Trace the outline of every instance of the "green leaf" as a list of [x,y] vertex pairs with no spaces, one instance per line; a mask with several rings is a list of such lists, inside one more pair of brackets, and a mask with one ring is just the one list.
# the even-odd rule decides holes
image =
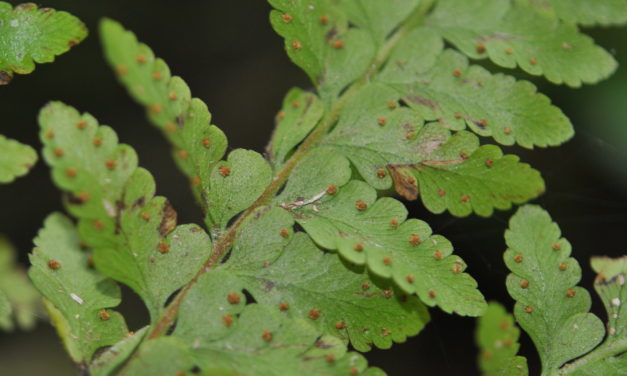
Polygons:
[[441,53],[444,47],[444,43],[441,37],[435,30],[423,27],[418,27],[406,34],[398,43],[391,52],[387,62],[377,76],[380,81],[394,83],[411,82],[434,66],[438,57]]
[[137,352],[133,360],[117,375],[148,376],[161,374],[166,375],[187,375],[186,371],[191,371],[194,365],[192,355],[188,346],[176,338],[169,336],[144,342]]
[[627,374],[627,359],[625,354],[614,357],[611,357],[586,364],[586,366],[566,374],[571,374],[577,376],[596,376],[619,375]]
[[93,250],[95,265],[100,272],[129,286],[139,294],[147,305],[152,317],[156,318],[163,309],[164,304],[171,294],[190,280],[202,265],[211,250],[210,240],[203,230],[193,225],[176,226],[176,213],[164,197],[156,196],[154,178],[145,170],[137,167],[137,157],[133,149],[126,145],[118,145],[117,136],[111,128],[98,125],[97,120],[88,114],[80,115],[76,109],[54,101],[42,109],[39,119],[45,159],[51,165],[53,180],[66,194],[66,205],[70,213],[79,219],[78,227],[80,235]]
[[[375,56],[375,43],[369,29],[357,27],[349,27],[349,18],[341,9],[330,0],[317,1],[313,3],[308,0],[269,0],[270,4],[276,9],[271,12],[270,20],[273,27],[278,34],[285,38],[285,49],[291,60],[305,71],[316,86],[321,97],[326,102],[334,99],[342,89],[366,72]],[[389,13],[388,19],[398,19],[397,15]],[[379,29],[379,33],[391,27],[389,24]],[[363,25],[363,17],[355,21]]]
[[0,148],[3,151],[0,155],[0,183],[10,183],[16,178],[26,174],[30,170],[37,160],[37,154],[35,150],[29,146],[7,138],[0,134]]
[[[304,233],[292,233],[293,220],[287,210],[266,207],[258,209],[242,227],[240,233],[244,238],[235,241],[232,256],[224,267],[238,277],[245,289],[252,295],[257,303],[266,305],[290,316],[300,317],[309,321],[322,331],[350,342],[358,351],[368,351],[373,345],[380,348],[390,348],[393,342],[404,342],[408,336],[416,335],[429,320],[428,312],[416,297],[408,296],[399,291],[394,292],[392,287],[370,278],[363,268],[355,268],[341,262],[338,256],[321,252]],[[256,247],[252,237],[256,238]],[[311,265],[317,265],[312,270]]]
[[267,149],[271,160],[275,165],[280,165],[285,161],[286,157],[309,133],[316,125],[321,118],[324,112],[323,104],[315,94],[305,92],[298,88],[294,88],[289,91],[284,100],[281,111],[276,115],[276,126],[270,144]]
[[105,18],[100,25],[102,41],[107,59],[116,72],[121,83],[127,87],[131,96],[138,102],[145,107],[150,121],[160,129],[173,146],[174,158],[180,168],[190,179],[194,194],[205,210],[207,204],[201,197],[210,187],[210,173],[213,167],[224,155],[228,142],[222,131],[211,123],[211,116],[205,104],[199,99],[191,97],[190,89],[180,77],[171,75],[169,67],[162,59],[156,58],[149,47],[139,42],[133,33],[125,30],[119,23]]
[[295,168],[291,174],[283,191],[275,198],[275,202],[279,203],[281,207],[287,208],[298,207],[312,200],[317,201],[316,197],[324,194],[329,187],[333,186],[337,187],[345,184],[351,179],[351,173],[350,164],[348,160],[334,150],[326,148],[317,148],[308,153]]
[[81,42],[88,34],[86,27],[79,19],[66,12],[59,12],[49,8],[39,8],[35,3],[24,3],[13,8],[10,3],[0,2],[0,85],[8,84],[11,80],[14,73],[23,74],[31,73],[35,68],[35,63],[46,63],[54,61],[55,56],[65,53],[73,46]]
[[382,45],[386,39],[394,29],[411,15],[421,2],[420,0],[397,0],[392,4],[389,2],[365,0],[355,0],[353,1],[341,1],[337,2],[339,8],[343,10],[351,22],[358,27],[368,31],[378,47]]
[[182,304],[176,328],[170,338],[179,339],[178,345],[193,350],[194,361],[189,367],[196,365],[202,370],[209,368],[231,369],[238,374],[284,375],[289,374],[324,375],[346,375],[354,367],[358,373],[366,368],[366,360],[357,353],[347,353],[346,348],[342,343],[326,336],[322,336],[320,331],[303,319],[289,318],[276,307],[272,308],[257,304],[246,304],[246,299],[241,290],[241,282],[235,277],[224,271],[213,271],[200,276],[197,283],[193,285]]
[[103,352],[96,355],[89,367],[90,374],[94,376],[106,376],[114,374],[115,370],[122,365],[135,350],[144,339],[147,332],[148,327],[144,327],[138,331],[127,336],[112,346],[108,348]]
[[6,330],[13,325],[12,319],[12,315],[13,311],[10,300],[5,294],[4,292],[0,291],[0,327]]
[[[281,197],[283,201],[297,197],[310,198],[329,184],[342,185],[344,181],[333,182],[330,175],[338,176],[345,170],[339,165],[339,155],[343,155],[350,160],[365,181],[374,188],[381,190],[389,189],[393,183],[397,192],[409,200],[416,200],[420,196],[426,208],[435,213],[440,213],[447,209],[455,216],[466,216],[474,212],[483,216],[490,216],[494,209],[509,209],[512,203],[521,203],[536,197],[544,191],[544,183],[539,173],[513,155],[504,156],[497,146],[491,145],[480,147],[477,137],[464,131],[453,134],[436,122],[423,125],[423,120],[410,109],[396,106],[400,94],[395,90],[378,83],[366,87],[347,104],[336,127],[322,141],[320,149],[332,149],[323,155],[332,155],[324,158],[312,155],[296,167]],[[296,188],[291,181],[302,181]],[[338,161],[331,165],[329,157]]]
[[[460,54],[451,50],[447,50],[438,56],[433,68],[413,75],[408,74],[398,75],[394,81],[386,80],[401,93],[405,102],[427,120],[438,120],[440,125],[457,130],[468,127],[481,136],[491,136],[498,142],[505,145],[517,144],[527,148],[553,146],[559,145],[571,138],[574,132],[571,123],[561,110],[551,104],[547,97],[538,93],[534,85],[526,81],[517,81],[512,77],[501,74],[493,75],[480,66],[469,66],[467,58]],[[406,47],[401,44],[398,48]]]
[[211,189],[205,194],[207,205],[207,216],[211,219],[211,223],[216,223],[220,228],[225,228],[232,217],[250,206],[261,195],[272,179],[272,169],[268,162],[257,152],[241,149],[237,149],[229,154],[227,161],[222,161],[214,167],[209,178]]
[[538,171],[532,168],[528,164],[520,163],[518,157],[514,155],[503,155],[499,147],[492,145],[484,145],[472,153],[466,160],[464,156],[449,160],[441,160],[435,159],[420,164],[406,173],[415,176],[418,182],[418,189],[424,205],[432,212],[440,213],[448,209],[454,216],[465,216],[474,212],[481,216],[492,216],[494,208],[504,210],[510,209],[513,203],[520,204],[538,196],[545,191],[544,182]]
[[[439,141],[450,133],[446,130],[436,131],[432,129],[428,131],[423,125],[423,119],[406,108],[397,108],[398,92],[381,84],[373,84],[365,87],[347,103],[341,114],[337,126],[322,140],[321,147],[333,149],[327,154],[343,155],[350,160],[365,181],[376,189],[388,189],[392,183],[390,176],[380,176],[380,170],[391,164],[404,164],[417,163],[439,146]],[[311,170],[320,170],[319,166],[325,166],[320,173],[328,169],[324,163],[311,161]]]
[[592,84],[606,78],[613,73],[617,65],[613,57],[602,48],[594,44],[591,38],[579,32],[575,25],[562,22],[545,12],[539,12],[521,0],[508,1],[496,0],[440,0],[427,24],[436,30],[446,39],[470,57],[476,59],[489,57],[492,62],[502,67],[511,68],[518,66],[532,75],[543,75],[551,82],[558,84],[564,83],[572,87],[579,87],[583,83]]
[[408,211],[400,202],[391,198],[376,199],[376,192],[363,182],[353,181],[341,187],[335,195],[327,195],[321,198],[315,207],[307,205],[293,210],[294,217],[317,244],[326,249],[337,250],[345,260],[358,265],[367,265],[371,272],[383,278],[392,278],[404,292],[411,294],[416,293],[424,303],[430,306],[437,305],[447,312],[455,312],[461,315],[479,316],[483,311],[486,304],[482,295],[476,288],[477,284],[468,274],[462,273],[465,268],[464,262],[458,256],[451,256],[452,247],[449,241],[440,236],[431,234],[431,230],[426,223],[415,219],[406,220]]
[[563,374],[571,374],[579,376],[590,376],[619,375],[627,373],[627,315],[624,308],[627,301],[627,287],[625,287],[625,277],[627,273],[627,257],[613,259],[606,257],[593,257],[591,261],[592,269],[598,274],[594,286],[604,305],[608,315],[607,334],[605,341],[596,349],[577,361],[562,368]]
[[625,278],[627,275],[627,255],[621,258],[615,259],[604,257],[592,257],[591,262],[592,268],[598,275],[595,281],[595,289],[602,300],[608,315],[608,337],[607,341],[615,341],[627,338],[627,314],[624,313],[624,306],[627,301],[627,288],[625,285]]
[[512,272],[507,279],[507,290],[516,301],[514,314],[521,327],[530,335],[540,355],[544,374],[550,374],[559,368],[562,364],[591,350],[601,341],[604,335],[603,324],[599,318],[588,312],[591,304],[590,296],[585,289],[575,286],[581,278],[581,270],[576,260],[570,257],[571,247],[568,241],[560,236],[560,230],[545,211],[536,206],[525,206],[520,208],[510,221],[509,228],[504,235],[509,248],[504,254],[505,263]]
[[627,3],[622,0],[597,0],[593,1],[585,0],[571,0],[567,1],[559,0],[543,0],[539,2],[531,1],[530,4],[544,11],[552,11],[558,17],[568,22],[589,26],[601,25],[605,26],[626,24],[627,20]]
[[516,355],[520,346],[518,342],[520,331],[514,323],[514,319],[512,315],[508,314],[503,306],[496,302],[490,302],[486,311],[478,320],[478,326],[475,335],[477,343],[482,351],[479,360],[480,368],[484,375],[503,376],[526,376],[528,373],[526,358]]
[[76,363],[88,363],[97,349],[113,344],[124,337],[128,331],[123,317],[117,312],[107,309],[118,305],[121,301],[120,291],[115,282],[88,269],[88,255],[81,248],[78,234],[70,220],[57,212],[51,215],[45,220],[44,227],[35,240],[35,248],[30,256],[31,266],[28,273],[35,286],[45,298],[46,307],[69,354]]
[[17,263],[15,250],[9,241],[4,237],[0,235],[0,329],[7,331],[12,331],[17,327],[24,330],[32,329],[35,325],[38,316],[43,314],[43,308],[40,303],[40,296],[28,279],[25,272]]
[[[332,335],[352,344],[359,351],[368,351],[372,345],[382,348],[389,348],[393,342],[402,342],[419,332],[429,320],[428,312],[417,298],[394,292],[392,287],[368,276],[362,268],[356,268],[342,263],[337,255],[325,254],[318,249],[304,233],[293,233],[294,220],[288,211],[275,207],[260,207],[240,227],[227,262],[210,273],[218,273],[221,286],[227,292],[216,298],[216,302],[228,301],[228,294],[236,294],[236,299],[242,301],[246,298],[240,291],[245,289],[258,303],[289,316],[305,319],[322,332]],[[226,329],[220,319],[226,314],[236,315],[242,305],[234,304],[225,307],[218,303],[211,308],[202,311],[203,316],[214,315],[215,319],[201,329],[195,327],[188,333],[181,329],[178,334],[193,336],[221,336]],[[188,313],[182,311],[179,317],[187,317]],[[199,316],[188,321],[201,320]],[[317,268],[311,269],[311,263],[315,264]]]

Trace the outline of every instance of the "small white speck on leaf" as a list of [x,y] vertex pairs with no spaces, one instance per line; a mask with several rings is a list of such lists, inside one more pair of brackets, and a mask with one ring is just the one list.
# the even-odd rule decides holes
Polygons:
[[70,293],[70,297],[79,304],[83,304],[84,300],[77,295],[73,293]]

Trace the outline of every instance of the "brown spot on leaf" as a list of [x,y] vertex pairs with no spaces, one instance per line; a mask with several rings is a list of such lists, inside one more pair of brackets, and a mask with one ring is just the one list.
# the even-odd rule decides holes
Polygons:
[[226,177],[230,175],[231,173],[231,171],[229,167],[227,166],[220,166],[218,170],[218,171],[221,176]]
[[420,244],[421,240],[420,236],[417,234],[411,234],[409,237],[409,242],[412,246],[416,246]]
[[101,309],[99,312],[99,316],[101,320],[105,321],[109,320],[111,316],[105,309]]
[[412,201],[417,199],[419,192],[418,188],[415,184],[411,184],[408,180],[408,178],[412,177],[410,170],[411,167],[403,166],[391,165],[387,165],[394,183],[395,190],[403,197],[408,200]]
[[169,252],[169,250],[170,246],[166,243],[162,241],[160,241],[157,246],[157,249],[161,254],[165,254]]
[[227,301],[231,304],[237,304],[239,303],[241,298],[240,297],[236,292],[229,292],[227,296]]
[[176,227],[177,219],[177,214],[170,203],[166,201],[163,207],[162,212],[162,219],[159,225],[158,230],[161,236],[164,237],[169,233]]
[[6,85],[10,83],[12,79],[12,77],[8,72],[0,70],[0,85]]
[[232,325],[234,320],[233,319],[232,315],[227,314],[227,315],[222,316],[222,321],[223,323],[227,328],[231,326]]
[[268,331],[269,330],[264,330],[262,333],[262,339],[267,342],[270,342],[272,340],[273,336],[272,332]]
[[316,308],[309,310],[309,318],[313,320],[317,320],[319,317],[320,313],[320,309],[314,309]]
[[416,95],[411,96],[403,98],[407,101],[425,106],[435,110],[439,109],[439,105],[434,101],[432,100],[416,94]]
[[355,203],[356,208],[360,211],[365,211],[367,209],[367,205],[364,201],[360,200],[357,200]]
[[332,27],[327,33],[325,37],[326,42],[328,42],[332,40],[338,33],[338,31],[336,27]]
[[135,201],[132,206],[133,209],[137,207],[139,207],[144,206],[145,202],[145,198],[143,197],[141,197]]
[[563,271],[567,270],[567,265],[565,263],[561,263],[559,264],[559,268],[562,272]]
[[339,40],[332,42],[332,46],[336,49],[342,49],[344,47],[345,43],[343,40]]
[[66,196],[67,202],[71,205],[80,205],[84,204],[84,201],[78,196],[80,195],[74,195],[73,193],[69,192],[67,192]]

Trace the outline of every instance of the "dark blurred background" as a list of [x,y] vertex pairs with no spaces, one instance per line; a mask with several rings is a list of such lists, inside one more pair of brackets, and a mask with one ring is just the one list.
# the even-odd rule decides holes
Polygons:
[[[155,174],[159,194],[167,196],[177,209],[181,223],[200,222],[199,212],[188,189],[188,182],[178,171],[170,158],[169,148],[157,131],[147,123],[142,109],[131,100],[104,62],[98,35],[98,21],[103,15],[120,21],[168,62],[173,72],[186,80],[194,95],[205,101],[212,112],[214,122],[228,134],[231,148],[241,147],[262,151],[273,127],[273,119],[287,90],[292,86],[311,87],[305,75],[289,61],[283,50],[283,42],[272,30],[268,21],[269,6],[262,0],[231,1],[81,0],[48,0],[41,5],[69,11],[83,20],[91,31],[89,38],[52,64],[39,65],[33,74],[15,77],[10,86],[0,87],[1,133],[40,148],[36,118],[39,110],[48,100],[61,100],[91,114],[117,131],[122,141],[136,147],[141,164]],[[591,255],[624,255],[627,224],[627,28],[585,30],[624,64],[611,79],[598,85],[575,90],[549,85],[540,79],[517,75],[534,81],[572,120],[576,129],[576,137],[560,148],[528,150],[507,148],[542,172],[547,184],[547,192],[537,202],[550,212],[574,247],[574,255],[584,267],[583,286],[591,289],[593,277],[588,261]],[[476,350],[473,339],[475,319],[446,315],[433,308],[433,320],[420,335],[385,351],[372,351],[366,354],[372,365],[380,366],[391,375],[476,375]],[[413,216],[427,220],[436,231],[451,239],[488,299],[501,301],[511,310],[513,302],[506,292],[504,282],[507,273],[501,258],[504,247],[503,234],[512,211],[498,212],[491,218],[455,218],[449,215],[430,215],[419,203],[409,203]],[[32,241],[47,214],[61,208],[59,191],[52,185],[47,167],[40,161],[29,175],[12,184],[0,186],[0,233],[8,234],[20,251],[20,261],[26,264]],[[0,375],[75,375],[74,370],[52,328],[42,320],[34,331],[0,334]],[[125,301],[120,309],[127,317],[133,331],[147,322],[146,311],[131,292],[124,291]],[[521,353],[529,358],[532,375],[539,374],[538,359],[528,338],[523,333]],[[604,312],[595,296],[594,311],[605,319]]]

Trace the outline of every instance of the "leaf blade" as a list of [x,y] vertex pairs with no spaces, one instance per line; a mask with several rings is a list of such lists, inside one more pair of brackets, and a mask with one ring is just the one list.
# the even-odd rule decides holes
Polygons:
[[0,183],[10,183],[18,177],[25,175],[32,167],[36,162],[38,158],[36,151],[31,147],[0,135],[0,148],[4,151],[0,155]]
[[391,198],[376,199],[376,192],[363,182],[353,181],[348,184],[338,188],[338,193],[320,201],[315,210],[306,206],[294,211],[295,220],[299,223],[318,245],[329,250],[336,250],[345,260],[360,265],[367,265],[370,271],[383,278],[390,278],[406,293],[416,293],[424,303],[430,306],[437,305],[446,312],[454,312],[462,315],[474,316],[482,314],[486,304],[484,298],[476,288],[477,284],[468,274],[462,273],[465,268],[464,262],[458,256],[450,256],[452,249],[450,242],[441,236],[431,234],[431,230],[426,223],[415,219],[406,220],[407,211],[401,203]]
[[161,312],[168,297],[192,278],[208,256],[212,244],[205,232],[197,226],[189,225],[177,226],[176,213],[165,197],[155,196],[155,184],[152,175],[144,169],[137,167],[137,157],[133,149],[126,145],[118,144],[117,136],[111,128],[99,126],[97,120],[88,114],[81,114],[76,110],[59,102],[52,102],[41,111],[39,119],[45,159],[52,168],[53,179],[57,186],[66,192],[66,206],[71,214],[79,219],[78,228],[81,236],[93,250],[96,268],[105,275],[126,284],[138,293],[147,305],[153,319]]
[[481,354],[479,358],[480,367],[484,375],[515,376],[526,376],[528,373],[526,358],[516,355],[520,346],[518,342],[520,331],[515,324],[513,316],[506,312],[505,308],[500,304],[496,302],[489,302],[488,307],[484,315],[479,318],[475,335],[475,339],[481,350]]
[[[341,262],[338,256],[322,253],[303,232],[292,233],[293,219],[286,210],[278,208],[260,208],[242,228],[240,233],[255,238],[257,247],[251,248],[251,241],[235,240],[232,256],[224,267],[236,276],[258,303],[280,311],[285,315],[304,319],[325,333],[350,342],[358,351],[368,351],[373,345],[380,348],[390,348],[393,342],[404,342],[408,336],[416,335],[430,319],[424,306],[415,297],[407,296],[367,274],[363,268],[355,268]],[[264,249],[263,254],[252,252],[252,249]],[[317,265],[313,270],[310,265]]]
[[36,287],[46,299],[46,307],[69,354],[76,363],[88,363],[96,350],[101,347],[113,344],[124,337],[128,331],[123,316],[109,308],[117,306],[121,301],[121,294],[119,288],[113,281],[88,270],[87,260],[88,256],[80,248],[78,234],[70,220],[58,213],[49,216],[35,241],[36,246],[30,256],[31,265],[29,276]]
[[578,87],[583,83],[592,84],[604,79],[613,73],[617,65],[613,57],[602,48],[594,44],[591,38],[579,32],[576,26],[569,23],[561,22],[552,15],[539,12],[523,1],[506,2],[495,0],[485,2],[478,0],[469,1],[445,0],[439,2],[428,23],[465,54],[474,59],[489,57],[497,65],[507,68],[519,67],[531,75],[543,75],[552,83]]
[[40,295],[29,280],[25,272],[18,264],[16,258],[16,252],[12,244],[4,236],[0,235],[0,329],[7,331],[13,331],[16,327],[25,330],[33,329],[36,323],[37,316],[43,315],[44,311],[40,301]]
[[509,249],[503,255],[505,262],[512,273],[507,278],[507,289],[511,296],[517,301],[514,310],[515,316],[520,325],[531,337],[541,357],[544,372],[551,372],[558,369],[563,363],[589,351],[599,343],[604,335],[603,324],[596,316],[588,312],[591,303],[589,294],[585,289],[573,286],[581,279],[581,271],[576,260],[570,257],[571,247],[567,240],[560,237],[560,230],[545,211],[535,206],[528,205],[520,208],[510,220],[510,225],[504,236]]
[[48,8],[38,9],[37,5],[30,3],[21,4],[14,8],[8,3],[0,1],[0,85],[5,85],[10,82],[14,73],[23,74],[31,73],[35,68],[35,63],[46,63],[54,61],[55,56],[65,53],[73,46],[81,42],[88,34],[87,29],[81,21],[69,13]]

